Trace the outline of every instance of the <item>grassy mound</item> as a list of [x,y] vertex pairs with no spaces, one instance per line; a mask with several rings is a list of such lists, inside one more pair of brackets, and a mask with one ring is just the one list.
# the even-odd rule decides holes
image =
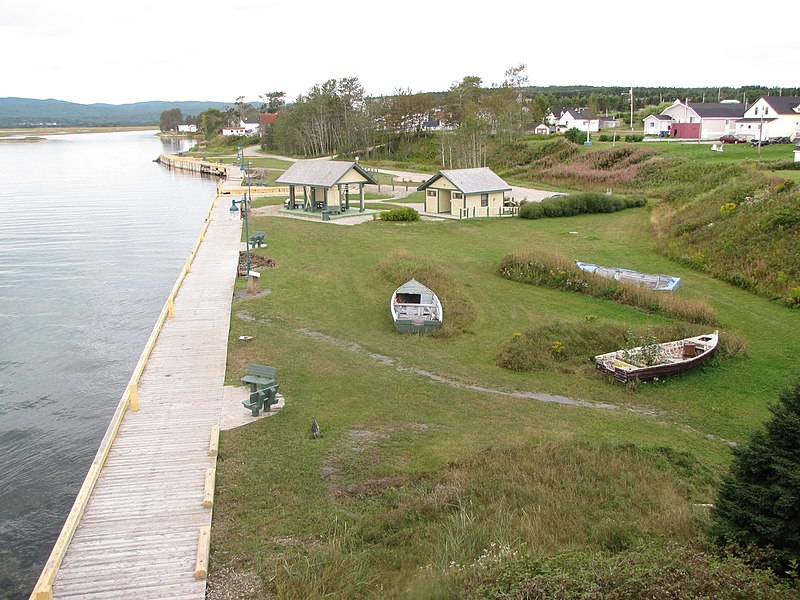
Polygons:
[[791,179],[766,187],[762,181],[748,179],[743,181],[733,181],[684,203],[663,206],[654,214],[654,226],[658,247],[662,252],[695,268],[700,269],[737,286],[773,299],[780,299],[789,307],[800,308],[800,195],[795,190]]
[[579,269],[574,262],[560,255],[529,251],[508,254],[502,260],[499,267],[499,274],[505,278],[525,283],[578,293],[597,298],[606,299],[651,313],[663,315],[687,322],[712,326],[717,323],[717,317],[713,309],[705,302],[687,299],[678,295],[652,291],[636,284],[611,280]]
[[436,331],[432,335],[439,337],[448,337],[471,327],[475,318],[475,309],[469,297],[464,293],[463,288],[454,282],[441,265],[434,261],[420,258],[405,250],[396,250],[385,256],[379,264],[379,269],[387,280],[397,287],[413,278],[432,290],[438,297],[442,305],[444,316],[442,327]]

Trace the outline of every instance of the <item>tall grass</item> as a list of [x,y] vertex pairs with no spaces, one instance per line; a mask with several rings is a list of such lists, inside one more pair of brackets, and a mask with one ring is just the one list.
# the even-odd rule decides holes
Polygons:
[[673,293],[656,292],[633,283],[610,280],[578,268],[574,262],[561,255],[532,251],[510,253],[501,260],[498,273],[505,278],[525,283],[578,293],[597,298],[606,299],[650,313],[659,314],[688,322],[712,326],[717,324],[717,318],[713,309],[703,301],[687,299]]
[[471,327],[475,318],[475,308],[470,299],[460,286],[450,277],[442,266],[435,261],[418,257],[406,250],[401,249],[390,252],[379,262],[379,269],[386,279],[397,287],[413,278],[432,290],[440,300],[444,314],[443,325],[431,335],[439,337],[448,337]]

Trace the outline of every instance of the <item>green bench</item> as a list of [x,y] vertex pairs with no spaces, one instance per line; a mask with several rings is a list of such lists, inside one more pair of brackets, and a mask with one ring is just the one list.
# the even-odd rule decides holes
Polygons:
[[257,391],[259,387],[269,387],[275,384],[276,373],[276,369],[270,366],[255,364],[248,364],[247,375],[241,379],[242,382],[250,385],[251,394]]
[[251,247],[260,247],[264,244],[265,232],[253,232],[250,236],[249,240]]
[[276,397],[280,384],[274,383],[268,387],[263,387],[251,392],[248,400],[242,400],[243,406],[251,411],[252,416],[259,416],[259,411],[263,409],[266,413],[271,411],[271,406],[277,403]]

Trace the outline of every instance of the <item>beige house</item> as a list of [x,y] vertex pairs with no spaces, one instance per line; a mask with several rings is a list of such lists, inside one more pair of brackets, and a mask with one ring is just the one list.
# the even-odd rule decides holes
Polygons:
[[275,181],[279,185],[287,185],[289,189],[288,209],[302,209],[307,211],[340,212],[350,210],[351,200],[359,199],[359,212],[364,212],[364,185],[368,183],[377,185],[377,181],[356,162],[318,160],[301,160],[296,162]]
[[445,213],[460,218],[498,216],[511,213],[504,205],[505,192],[512,188],[490,169],[484,167],[466,169],[442,170],[418,187],[418,191],[425,191],[425,213],[441,214]]

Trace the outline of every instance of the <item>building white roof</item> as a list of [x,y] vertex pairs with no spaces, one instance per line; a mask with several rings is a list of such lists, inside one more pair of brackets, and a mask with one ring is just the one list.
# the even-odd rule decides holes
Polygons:
[[302,185],[327,188],[333,187],[352,167],[370,183],[377,184],[377,181],[355,162],[320,160],[298,160],[275,181],[279,184],[290,185]]
[[421,191],[427,188],[439,178],[444,177],[448,180],[460,191],[465,194],[483,193],[512,190],[510,186],[490,169],[486,167],[479,168],[460,169],[450,170],[442,170],[418,187],[417,189]]

